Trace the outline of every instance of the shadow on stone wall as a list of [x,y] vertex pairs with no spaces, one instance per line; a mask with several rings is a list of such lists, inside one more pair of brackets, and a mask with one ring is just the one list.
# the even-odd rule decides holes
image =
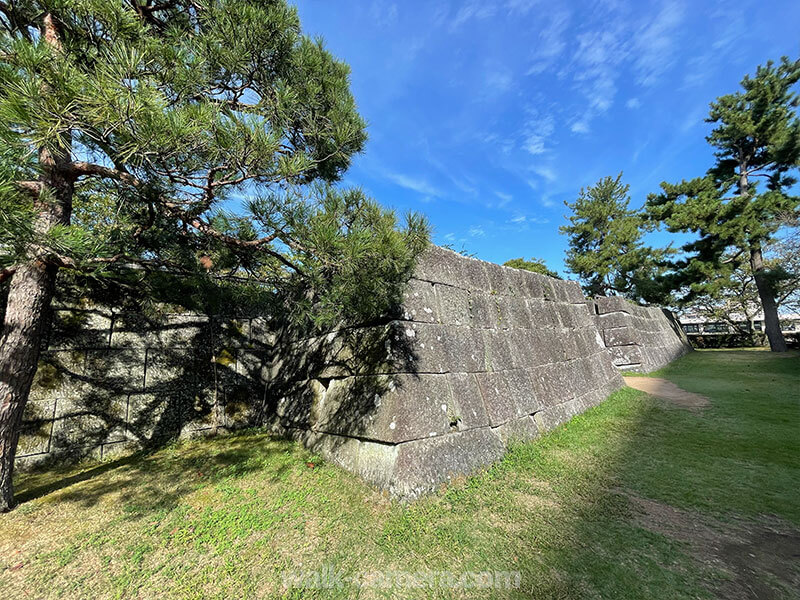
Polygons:
[[[80,303],[63,296],[75,291],[66,285],[53,311],[53,327],[44,348],[26,412],[17,456],[22,467],[45,462],[109,457],[139,448],[153,449],[180,438],[264,425],[295,438],[301,431],[323,430],[357,436],[364,432],[377,406],[374,401],[395,385],[391,372],[414,373],[414,356],[410,348],[387,348],[388,321],[313,336],[311,327],[298,327],[279,311],[291,300],[271,294],[260,306],[242,306],[237,316],[220,316],[211,312],[220,306],[236,306],[235,299],[203,307],[187,302],[194,313],[174,303],[174,294],[155,311],[141,304],[136,295],[119,289],[117,298],[105,288],[99,293],[88,292]],[[342,380],[349,380],[347,401],[333,402],[327,391]]]

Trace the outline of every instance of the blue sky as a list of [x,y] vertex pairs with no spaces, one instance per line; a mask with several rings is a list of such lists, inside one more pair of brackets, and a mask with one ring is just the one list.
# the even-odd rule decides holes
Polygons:
[[[380,202],[401,212],[414,209],[427,215],[434,228],[434,242],[469,251],[486,260],[500,262],[520,256],[544,258],[550,267],[563,272],[565,239],[557,230],[565,221],[564,200],[573,200],[581,188],[620,171],[631,186],[632,206],[640,206],[662,180],[675,181],[703,174],[712,162],[712,151],[705,142],[708,103],[719,95],[736,91],[741,78],[769,59],[800,55],[800,2],[793,0],[728,1],[516,0],[358,0],[296,0],[304,32],[323,37],[329,50],[352,66],[352,89],[371,136],[365,152],[355,160],[343,183],[361,186]],[[667,235],[657,233],[655,243],[665,243]]]

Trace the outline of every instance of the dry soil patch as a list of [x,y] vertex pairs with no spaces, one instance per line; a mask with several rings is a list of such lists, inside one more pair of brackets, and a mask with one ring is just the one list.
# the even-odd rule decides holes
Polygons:
[[633,388],[675,404],[681,407],[692,410],[699,410],[705,408],[710,405],[710,401],[707,397],[684,390],[666,379],[653,377],[624,377],[626,385]]

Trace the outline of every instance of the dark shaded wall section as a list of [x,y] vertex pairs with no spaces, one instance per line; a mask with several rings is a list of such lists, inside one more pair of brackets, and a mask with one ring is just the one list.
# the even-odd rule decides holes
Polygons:
[[54,327],[46,349],[43,353],[26,411],[17,456],[18,465],[24,466],[50,458],[104,458],[129,449],[153,447],[178,438],[258,424],[263,410],[270,362],[274,356],[274,334],[268,331],[266,318],[230,318],[172,314],[150,319],[141,314],[117,313],[101,308],[57,308],[54,312]]

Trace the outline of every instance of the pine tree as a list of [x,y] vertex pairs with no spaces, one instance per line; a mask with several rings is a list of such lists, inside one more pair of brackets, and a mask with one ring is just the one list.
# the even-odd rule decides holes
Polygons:
[[502,264],[505,266],[530,271],[558,279],[561,279],[558,273],[549,269],[543,259],[540,259],[532,257],[529,261],[521,257],[519,258],[511,259]]
[[773,239],[783,217],[798,214],[800,199],[788,192],[796,180],[791,174],[800,164],[800,123],[796,111],[799,96],[792,90],[800,78],[800,61],[791,61],[784,57],[778,65],[770,62],[758,68],[754,77],[747,76],[741,81],[742,90],[722,96],[712,103],[708,121],[717,125],[705,139],[715,148],[716,163],[704,177],[675,184],[662,183],[662,193],[648,198],[647,210],[653,219],[664,224],[670,232],[693,232],[698,238],[683,247],[684,255],[674,266],[673,287],[687,290],[684,299],[689,300],[698,295],[718,293],[722,279],[716,275],[725,262],[749,261],[764,314],[766,334],[772,351],[786,351],[786,344],[780,329],[776,299],[775,277],[763,260],[763,247]]
[[593,297],[597,296],[622,295],[633,300],[657,301],[662,299],[654,279],[658,269],[658,261],[667,251],[657,251],[644,245],[642,241],[644,218],[630,207],[629,185],[622,182],[622,173],[615,177],[606,176],[594,185],[581,190],[576,202],[564,204],[573,212],[568,217],[570,225],[560,227],[560,232],[568,236],[568,247],[565,260],[568,270],[578,276],[587,295]]
[[[366,142],[365,126],[349,90],[349,68],[326,51],[322,43],[302,35],[296,10],[282,0],[0,0],[0,276],[6,301],[0,349],[0,512],[13,506],[12,473],[21,419],[37,364],[59,271],[99,278],[119,276],[124,271],[183,274],[197,278],[219,273],[253,275],[275,285],[303,285],[301,308],[317,321],[332,321],[349,312],[362,314],[384,310],[427,242],[427,224],[412,214],[404,230],[396,227],[396,218],[358,190],[341,191],[327,186],[338,179]],[[244,197],[246,207],[232,210]]]

